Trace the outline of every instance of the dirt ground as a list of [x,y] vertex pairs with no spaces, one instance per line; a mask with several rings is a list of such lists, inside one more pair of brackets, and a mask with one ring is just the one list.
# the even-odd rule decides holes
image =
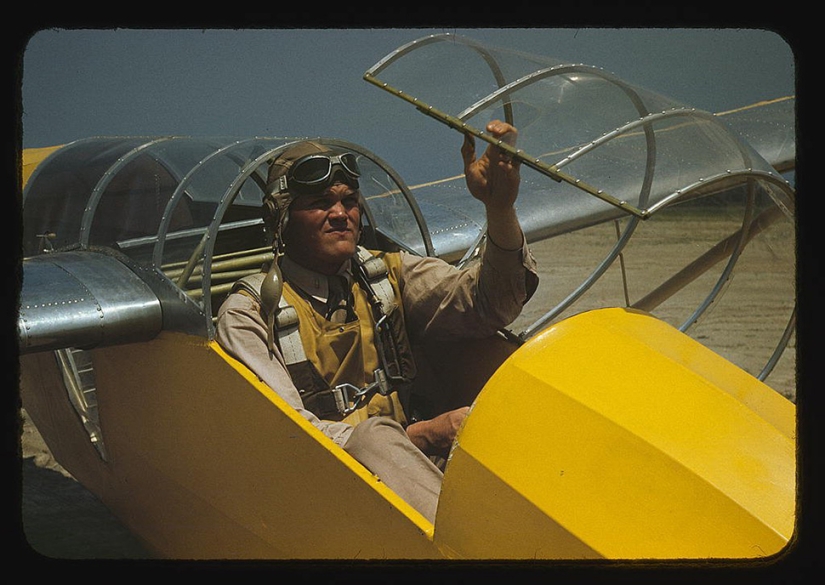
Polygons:
[[[688,331],[693,337],[754,375],[759,375],[789,321],[795,296],[794,233],[792,223],[784,217],[747,246],[731,279],[724,279],[723,293]],[[54,460],[46,444],[23,412],[22,434],[24,523],[27,538],[36,551],[50,556],[79,557],[145,557],[145,552],[117,522]],[[717,241],[737,230],[742,217],[735,208],[722,213],[690,208],[640,223],[624,253],[578,301],[544,325],[586,309],[635,303],[674,273],[707,252]],[[617,225],[605,224],[531,245],[540,269],[541,286],[511,330],[518,332],[529,327],[569,295],[596,268],[617,240]],[[651,311],[677,328],[687,321],[720,280],[727,261],[719,262],[673,297]],[[791,337],[788,347],[765,382],[792,401],[796,399],[795,335]],[[87,512],[84,519],[65,512],[79,507]],[[77,536],[85,525],[88,529],[87,542]],[[73,539],[66,539],[66,532],[76,531]],[[54,494],[62,489],[62,499],[56,500]]]

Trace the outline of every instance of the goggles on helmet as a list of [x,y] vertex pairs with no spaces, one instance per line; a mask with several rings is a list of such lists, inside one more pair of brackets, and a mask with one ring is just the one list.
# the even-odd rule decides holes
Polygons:
[[300,158],[291,165],[285,176],[285,186],[290,190],[300,194],[312,193],[326,188],[333,183],[333,179],[337,171],[342,171],[346,182],[352,186],[357,187],[360,171],[355,154],[347,152],[337,155],[310,154]]

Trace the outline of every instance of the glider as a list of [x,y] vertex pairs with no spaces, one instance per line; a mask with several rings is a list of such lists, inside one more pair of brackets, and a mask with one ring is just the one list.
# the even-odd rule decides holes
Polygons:
[[[729,291],[731,277],[755,245],[770,246],[778,275],[793,279],[794,187],[782,176],[794,167],[793,97],[724,114],[703,113],[631,85],[600,69],[497,49],[454,35],[435,35],[402,46],[367,70],[364,79],[450,128],[489,143],[483,129],[490,118],[506,119],[520,129],[518,148],[505,147],[524,164],[518,211],[529,242],[555,241],[591,229],[609,229],[602,256],[527,325],[478,342],[417,348],[429,374],[456,386],[456,399],[473,405],[448,459],[436,521],[429,522],[304,419],[214,341],[214,315],[234,282],[272,258],[258,211],[268,162],[295,139],[285,138],[99,137],[23,152],[23,272],[18,321],[22,403],[60,464],[104,503],[155,555],[173,558],[613,559],[754,558],[781,554],[793,537],[796,519],[795,405],[765,383],[796,327],[793,295],[768,305],[786,316],[785,324],[751,373],[713,350],[706,334],[689,335]],[[460,177],[410,186],[379,156],[350,141],[318,138],[359,154],[369,247],[438,256],[459,266],[473,261],[484,240],[483,210],[473,203]],[[684,209],[698,219],[736,210],[735,229],[631,299],[631,244],[649,226],[665,226]],[[579,308],[600,281],[620,263],[622,302]],[[671,297],[700,287],[696,305],[673,325],[657,315]]]

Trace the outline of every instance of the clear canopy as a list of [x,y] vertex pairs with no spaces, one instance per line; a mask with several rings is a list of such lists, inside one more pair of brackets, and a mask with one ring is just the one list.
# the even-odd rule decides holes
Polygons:
[[[780,172],[793,168],[795,154],[793,98],[718,115],[698,110],[624,81],[600,68],[483,45],[459,35],[431,35],[403,45],[367,70],[364,79],[456,131],[496,145],[484,128],[493,118],[508,121],[519,130],[517,146],[499,145],[531,170],[524,170],[517,204],[519,217],[529,242],[545,241],[550,254],[540,290],[523,313],[523,338],[534,334],[554,320],[588,308],[619,304],[652,311],[763,379],[771,371],[793,333],[795,320],[794,192]],[[431,231],[435,254],[463,264],[476,249],[485,229],[485,210],[467,194],[461,176],[411,187]],[[737,358],[741,337],[732,341],[721,334],[737,321],[759,321],[755,357]],[[747,293],[755,289],[763,297],[755,305]],[[743,285],[730,287],[735,271]],[[664,244],[683,244],[677,251]]]
[[[55,151],[38,166],[24,189],[24,256],[36,255],[46,250],[112,248],[119,251],[144,268],[152,269],[188,294],[207,316],[212,314],[211,296],[226,291],[240,276],[259,270],[262,263],[271,257],[271,237],[265,233],[260,211],[269,161],[295,140],[280,138],[233,139],[164,137],[160,138],[95,138],[74,142]],[[374,239],[388,246],[426,255],[431,249],[429,236],[411,194],[398,176],[382,160],[357,145],[337,140],[315,139],[322,142],[339,145],[358,153],[362,173],[361,188],[367,207],[367,224]]]
[[[769,163],[716,115],[691,108],[648,90],[634,86],[601,69],[483,45],[458,35],[432,35],[409,43],[382,59],[365,73],[366,80],[414,105],[422,112],[459,131],[489,142],[496,142],[483,130],[489,120],[500,119],[514,124],[519,130],[518,146],[513,152],[524,164],[560,183],[550,187],[543,181],[522,188],[521,203],[528,232],[542,238],[629,213],[645,219],[664,206],[737,183],[755,180],[791,215],[794,203],[788,186]],[[548,191],[552,191],[552,206],[546,204]],[[792,158],[792,150],[780,154]]]

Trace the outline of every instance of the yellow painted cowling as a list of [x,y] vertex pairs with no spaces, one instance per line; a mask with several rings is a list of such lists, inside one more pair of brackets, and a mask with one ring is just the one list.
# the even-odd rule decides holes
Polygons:
[[490,380],[475,402],[452,453],[445,476],[434,533],[435,544],[448,556],[478,558],[727,558],[762,557],[782,551],[793,535],[795,516],[795,405],[762,383],[672,327],[643,313],[620,309],[605,309],[577,315],[549,328],[515,352]]

